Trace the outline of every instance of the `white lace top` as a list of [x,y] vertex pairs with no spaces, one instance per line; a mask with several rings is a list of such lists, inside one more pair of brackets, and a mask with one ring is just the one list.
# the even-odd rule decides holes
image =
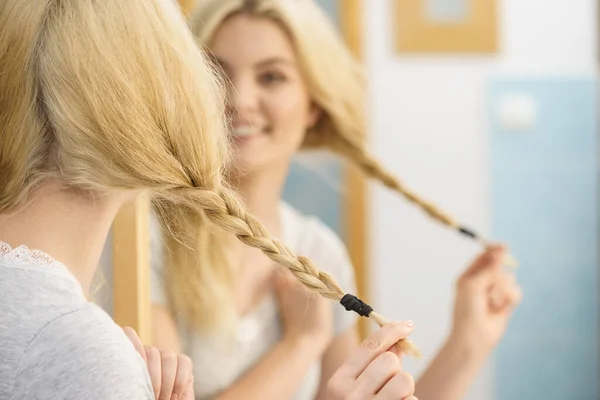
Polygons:
[[31,264],[56,269],[66,270],[66,267],[61,263],[55,260],[50,256],[42,251],[29,249],[27,246],[23,245],[17,247],[13,249],[10,245],[4,242],[0,241],[0,260],[6,263]]

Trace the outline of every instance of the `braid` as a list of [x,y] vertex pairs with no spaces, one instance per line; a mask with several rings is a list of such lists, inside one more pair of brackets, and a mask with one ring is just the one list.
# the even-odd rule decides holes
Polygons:
[[[249,246],[260,249],[264,254],[277,263],[289,269],[300,282],[310,289],[331,300],[340,301],[346,294],[330,274],[318,270],[308,258],[297,256],[284,244],[272,238],[258,220],[247,212],[242,204],[228,188],[222,188],[215,191],[198,188],[187,187],[174,189],[177,198],[184,202],[184,206],[198,210],[205,214],[208,220],[220,228],[235,235],[240,241]],[[408,339],[402,339],[397,343],[397,347],[406,354],[419,356],[420,352]],[[381,326],[390,321],[375,312],[370,312],[367,316]]]
[[[406,185],[384,168],[385,167],[366,151],[364,147],[357,140],[339,135],[336,138],[333,150],[347,157],[360,167],[365,174],[380,181],[388,188],[399,193],[409,201],[417,205],[427,214],[432,218],[468,237],[472,238],[485,246],[489,246],[490,242],[470,229],[460,225],[457,221],[433,204],[421,198],[405,186]],[[507,255],[504,261],[506,265],[516,267],[518,262],[511,256]]]
[[458,228],[458,223],[450,216],[436,207],[435,205],[421,198],[413,192],[402,182],[387,170],[371,155],[366,152],[364,147],[357,141],[346,137],[339,137],[340,140],[336,141],[335,151],[342,154],[357,164],[366,175],[382,182],[386,187],[403,195],[409,201],[415,204],[425,211],[429,216],[447,226],[454,228]]

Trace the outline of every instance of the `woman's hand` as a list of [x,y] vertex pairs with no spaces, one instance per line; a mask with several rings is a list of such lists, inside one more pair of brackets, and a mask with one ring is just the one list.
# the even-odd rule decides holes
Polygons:
[[335,400],[417,400],[413,395],[415,387],[413,377],[402,370],[400,355],[394,344],[401,339],[406,338],[414,329],[411,321],[389,323],[368,338],[361,345],[335,373],[328,383],[328,399]]
[[191,359],[184,355],[171,352],[160,351],[156,348],[151,346],[144,346],[135,331],[131,328],[125,327],[124,332],[133,344],[135,348],[142,357],[147,365],[156,400],[194,400],[193,375],[193,367]]
[[506,252],[503,246],[492,246],[480,255],[467,269],[458,280],[456,298],[455,302],[453,327],[450,341],[475,344],[482,347],[479,350],[489,352],[496,346],[504,334],[513,311],[522,299],[521,289],[516,282],[515,275],[503,269],[502,261]]
[[282,319],[284,340],[298,341],[296,340],[308,341],[315,347],[320,348],[319,355],[325,350],[333,338],[333,311],[331,301],[307,289],[290,273],[285,271],[275,273],[275,286]]

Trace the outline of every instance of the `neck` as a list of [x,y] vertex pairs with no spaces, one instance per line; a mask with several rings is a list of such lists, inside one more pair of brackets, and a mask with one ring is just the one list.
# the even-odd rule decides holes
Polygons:
[[233,176],[232,183],[237,192],[242,198],[249,212],[259,219],[265,226],[270,233],[275,235],[279,234],[279,212],[278,212],[283,190],[289,169],[289,162],[281,165],[271,166]]
[[[242,175],[235,175],[231,182],[237,192],[241,197],[248,211],[259,220],[271,236],[281,238],[282,234],[279,209],[283,190],[289,166],[282,163],[282,165],[270,165],[266,168],[256,169],[247,172]],[[265,257],[260,250],[248,247],[238,241],[236,247],[229,247],[231,260],[237,269],[236,278],[236,301],[238,305],[238,312],[243,315],[249,305],[256,304],[261,297],[271,289],[274,263]]]
[[30,248],[42,251],[66,266],[77,279],[87,295],[112,222],[124,199],[109,198],[95,199],[65,188],[54,182],[49,182],[44,184],[33,193],[27,206],[13,213],[0,213],[0,240],[6,242],[13,247],[24,245]]

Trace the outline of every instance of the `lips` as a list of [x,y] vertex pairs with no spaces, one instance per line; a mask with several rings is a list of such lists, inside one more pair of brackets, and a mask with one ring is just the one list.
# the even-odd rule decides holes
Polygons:
[[271,127],[260,124],[242,124],[238,125],[234,125],[231,131],[231,137],[237,141],[246,141],[253,138],[271,134]]

